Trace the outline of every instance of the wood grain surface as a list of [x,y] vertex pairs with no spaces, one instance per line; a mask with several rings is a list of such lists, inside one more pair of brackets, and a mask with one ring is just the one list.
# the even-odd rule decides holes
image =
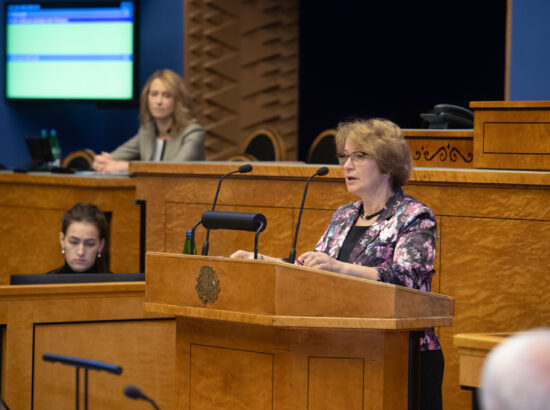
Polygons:
[[[548,287],[546,283],[550,219],[550,172],[532,171],[427,168],[415,168],[410,182],[404,187],[404,191],[431,207],[436,214],[439,236],[438,249],[433,286],[437,292],[455,298],[456,306],[453,327],[439,329],[446,362],[444,381],[444,405],[446,409],[465,409],[470,407],[470,395],[460,390],[458,350],[452,342],[454,334],[468,332],[517,331],[550,323],[550,302],[542,290]],[[138,198],[146,199],[148,204],[148,250],[164,252],[181,252],[185,232],[210,208],[219,176],[238,168],[242,164],[170,164],[165,170],[160,164],[138,163],[130,165],[136,176]],[[255,164],[251,174],[228,177],[222,184],[218,204],[220,210],[262,210],[268,217],[267,230],[260,235],[259,252],[276,256],[288,256],[292,242],[294,228],[306,178],[314,173],[317,167],[297,164]],[[346,192],[341,168],[331,166],[329,174],[313,180],[308,191],[297,247],[298,253],[312,249],[326,228],[334,208],[357,198]],[[252,249],[252,234],[233,231],[212,231],[211,236],[210,256],[226,256],[239,248]],[[199,227],[197,233],[199,249],[204,237],[204,230]],[[167,219],[171,224],[165,229]]]
[[[155,399],[161,408],[175,408],[174,359],[175,352],[175,320],[165,316],[145,312],[143,308],[145,284],[136,282],[119,283],[5,286],[0,286],[0,323],[3,327],[2,336],[2,396],[11,409],[75,408],[75,369],[58,363],[43,362],[42,357],[44,353],[52,353],[105,362],[121,366],[124,372],[119,376],[95,371],[89,371],[89,398],[90,408],[114,409],[126,408],[147,409],[149,405],[144,402],[135,403],[123,395],[123,387],[128,384],[138,385],[148,395]],[[82,384],[79,392],[85,392]]]
[[92,202],[104,212],[110,215],[110,267],[113,272],[126,273],[139,272],[139,207],[135,202],[135,182],[129,177],[81,177],[73,175],[31,174],[18,174],[10,172],[0,172],[0,220],[2,224],[2,235],[0,235],[0,246],[3,263],[0,269],[0,284],[8,285],[10,273],[44,273],[61,266],[65,261],[60,251],[59,236],[64,211],[70,208],[77,202]]

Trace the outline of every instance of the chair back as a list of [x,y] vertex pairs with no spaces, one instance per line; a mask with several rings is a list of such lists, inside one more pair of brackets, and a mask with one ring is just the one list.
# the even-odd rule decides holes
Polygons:
[[93,163],[95,155],[94,151],[90,149],[84,149],[82,150],[75,151],[67,155],[63,162],[63,167],[72,169],[85,171],[86,170],[91,170]]
[[276,131],[265,127],[256,130],[249,135],[244,145],[244,153],[253,156],[259,161],[284,161],[285,157],[284,145],[280,136]]
[[311,146],[308,153],[307,162],[317,164],[338,164],[335,139],[336,131],[335,129],[329,129],[322,132],[316,137]]

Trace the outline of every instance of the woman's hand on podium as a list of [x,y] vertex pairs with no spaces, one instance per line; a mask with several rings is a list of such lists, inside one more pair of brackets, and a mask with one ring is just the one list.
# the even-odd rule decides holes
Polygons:
[[[254,252],[252,252],[241,250],[239,250],[235,252],[230,256],[232,258],[253,260],[254,258]],[[258,260],[262,260],[276,262],[281,262],[282,258],[277,258],[262,254],[258,253]]]
[[297,263],[307,267],[310,267],[361,278],[373,280],[378,280],[378,269],[371,267],[358,265],[346,262],[343,262],[331,257],[324,252],[310,251],[302,254],[296,260]]
[[343,263],[331,257],[327,253],[321,252],[310,251],[302,254],[296,260],[299,264],[308,267],[316,268],[333,272],[341,273],[343,269]]
[[[239,250],[230,255],[231,258],[242,259],[254,259],[254,255],[253,252],[250,252],[242,250]],[[258,258],[260,259],[260,254],[258,254]]]

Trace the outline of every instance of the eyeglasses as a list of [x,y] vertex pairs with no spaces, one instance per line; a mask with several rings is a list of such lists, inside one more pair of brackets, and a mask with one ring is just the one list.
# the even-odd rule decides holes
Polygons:
[[361,164],[368,156],[368,154],[364,152],[360,151],[357,151],[350,154],[341,153],[337,154],[338,161],[341,166],[344,166],[348,159],[349,158],[351,158],[352,163],[356,166]]

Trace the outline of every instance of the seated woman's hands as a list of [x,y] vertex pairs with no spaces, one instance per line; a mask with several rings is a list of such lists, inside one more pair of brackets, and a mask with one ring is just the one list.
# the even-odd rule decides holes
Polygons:
[[126,161],[118,161],[113,158],[110,153],[105,152],[100,153],[102,154],[95,155],[93,165],[93,169],[101,173],[109,173],[126,172],[128,171],[129,163]]

